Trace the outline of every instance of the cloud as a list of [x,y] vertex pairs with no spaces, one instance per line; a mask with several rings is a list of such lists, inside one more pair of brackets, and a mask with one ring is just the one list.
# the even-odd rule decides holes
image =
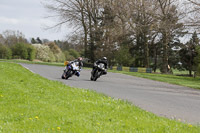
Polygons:
[[27,38],[35,37],[46,38],[50,40],[52,40],[63,39],[69,30],[65,27],[59,31],[53,30],[44,30],[47,26],[51,26],[55,25],[56,18],[55,20],[44,18],[49,12],[48,13],[40,2],[44,0],[0,0],[0,35],[3,31],[8,30],[17,30],[23,33],[26,37]]
[[6,24],[10,24],[15,25],[19,23],[19,20],[14,18],[0,17],[0,23]]

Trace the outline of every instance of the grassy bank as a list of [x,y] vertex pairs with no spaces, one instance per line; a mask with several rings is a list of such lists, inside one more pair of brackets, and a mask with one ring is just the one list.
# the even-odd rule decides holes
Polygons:
[[0,62],[0,103],[1,107],[0,116],[0,132],[6,133],[25,132],[23,133],[31,132],[35,133],[36,132],[72,132],[111,133],[134,132],[172,132],[189,133],[187,132],[195,133],[200,132],[200,127],[195,126],[190,124],[186,124],[172,120],[155,116],[155,115],[142,110],[126,102],[119,99],[114,99],[88,90],[68,87],[62,83],[48,80],[30,72],[19,65],[11,63]]
[[6,62],[17,63],[21,63],[34,64],[48,65],[59,66],[64,66],[64,61],[63,63],[53,62],[45,62],[34,60],[36,61],[31,61],[18,59],[14,59],[8,60],[4,59],[0,59],[0,61]]

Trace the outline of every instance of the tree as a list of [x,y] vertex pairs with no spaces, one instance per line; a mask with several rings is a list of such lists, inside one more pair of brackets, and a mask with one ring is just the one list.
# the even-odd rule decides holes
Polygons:
[[[58,0],[52,0],[53,2],[53,4],[49,3],[45,3],[44,5],[46,9],[47,9],[54,13],[53,18],[54,16],[57,20],[58,18],[58,23],[50,28],[55,28],[70,24],[75,30],[79,30],[79,33],[83,31],[84,35],[84,45],[85,57],[87,57],[88,45],[88,16],[87,18],[88,12],[88,8],[90,0]],[[51,17],[50,15],[49,17]]]
[[128,46],[121,46],[123,47],[119,47],[121,48],[117,51],[115,57],[116,55],[116,63],[117,61],[119,65],[128,66],[132,65],[132,64],[134,60],[131,55],[128,48],[126,47]]
[[192,71],[194,71],[195,62],[194,60],[197,55],[195,48],[199,45],[199,40],[197,36],[196,32],[194,32],[190,41],[186,43],[186,44],[180,51],[181,62],[184,68],[189,71],[189,76],[192,76]]
[[162,59],[162,65],[163,63],[161,70],[162,73],[168,73],[169,69],[169,45],[170,41],[174,38],[176,34],[181,33],[183,26],[183,24],[178,22],[181,16],[182,15],[178,12],[177,7],[174,0],[157,0],[158,4],[157,16],[158,18],[158,29],[162,36],[162,40],[161,38],[162,44],[162,54],[163,52]]
[[40,38],[38,36],[36,40],[38,42],[36,43],[42,44],[42,42]]
[[35,39],[33,38],[32,37],[31,42],[32,44],[36,44],[37,43]]
[[197,54],[197,55],[194,59],[195,67],[195,71],[198,73],[196,74],[200,76],[200,46],[196,46],[195,49],[195,50]]
[[69,49],[68,51],[70,55],[74,57],[74,58],[78,58],[80,55],[77,51],[73,49]]
[[200,16],[199,17],[200,11],[200,4],[199,0],[185,0],[188,1],[184,3],[186,3],[187,13],[188,14],[187,17],[188,19],[184,22],[186,22],[186,27],[187,25],[190,29],[192,28],[196,30],[198,30],[196,29],[200,30],[200,20],[199,22]]
[[7,30],[2,33],[2,37],[3,41],[6,46],[11,47],[16,44],[19,43],[27,43],[27,39],[26,41],[25,37],[22,32],[9,30]]

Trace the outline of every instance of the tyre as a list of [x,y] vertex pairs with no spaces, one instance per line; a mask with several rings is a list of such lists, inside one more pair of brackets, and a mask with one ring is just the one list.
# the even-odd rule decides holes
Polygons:
[[66,75],[66,73],[64,72],[61,77],[63,79],[65,79]]
[[90,80],[93,81],[93,77],[91,75]]
[[67,79],[72,76],[71,70],[69,70],[66,72],[66,76],[65,79]]
[[96,71],[94,75],[93,81],[96,81],[98,77],[98,71]]

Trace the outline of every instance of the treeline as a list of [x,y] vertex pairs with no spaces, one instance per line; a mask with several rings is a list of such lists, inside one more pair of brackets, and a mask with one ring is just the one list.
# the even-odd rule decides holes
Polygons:
[[80,49],[78,45],[76,47],[70,43],[66,41],[61,41],[57,40],[53,41],[49,41],[48,39],[40,39],[38,36],[35,40],[35,38],[32,38],[30,42],[28,41],[22,33],[18,31],[7,30],[0,34],[0,59],[21,59],[28,60],[32,61],[36,59],[40,61],[51,62],[62,62],[66,60],[74,60],[74,59],[79,57],[81,52],[80,53]]
[[[172,68],[185,69],[190,71],[197,71],[199,63],[198,46],[199,48],[199,40],[196,32],[192,31],[193,37],[186,43],[181,43],[180,38],[188,34],[194,24],[191,23],[185,19],[190,17],[194,10],[195,6],[183,9],[184,6],[190,5],[191,0],[189,1],[185,0],[183,1],[171,0],[58,0],[52,0],[44,4],[47,9],[51,11],[59,22],[55,27],[65,24],[74,26],[76,30],[77,35],[81,36],[82,41],[84,45],[84,56],[88,58],[93,62],[97,59],[103,56],[107,56],[109,60],[109,65],[117,65],[141,67],[152,67],[155,72],[158,68],[163,73],[171,73]],[[184,1],[188,2],[189,3],[184,3]]]

